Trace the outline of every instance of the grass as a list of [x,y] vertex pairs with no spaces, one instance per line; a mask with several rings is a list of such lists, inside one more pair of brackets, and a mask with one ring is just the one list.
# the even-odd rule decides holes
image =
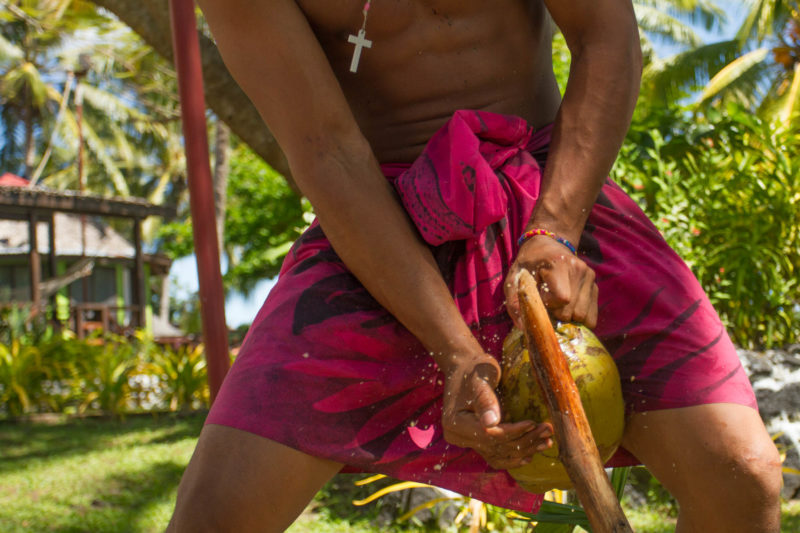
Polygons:
[[[178,482],[194,448],[204,417],[203,413],[184,417],[168,415],[128,417],[125,421],[89,419],[43,423],[0,423],[0,531],[10,533],[55,531],[60,532],[162,532],[172,512]],[[290,533],[372,533],[397,531],[402,528],[375,525],[382,506],[355,507],[349,502],[377,490],[373,485],[355,489],[352,476],[338,476],[320,492],[315,501],[290,529]],[[674,518],[670,518],[667,504],[653,504],[636,509],[625,509],[637,533],[663,533],[674,530]],[[783,505],[783,532],[800,531],[800,500]],[[422,527],[413,525],[405,530],[420,531]]]
[[0,522],[0,532],[56,531],[63,532],[80,531],[103,532],[163,531],[172,511],[178,482],[193,450],[203,419],[202,415],[185,418],[148,417],[130,417],[125,421],[84,420],[53,424],[0,424]]

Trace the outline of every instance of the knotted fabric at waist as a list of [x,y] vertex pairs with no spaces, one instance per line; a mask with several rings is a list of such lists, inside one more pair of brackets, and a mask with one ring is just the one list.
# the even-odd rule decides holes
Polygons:
[[468,239],[481,234],[487,227],[503,218],[507,211],[509,188],[502,185],[510,173],[506,170],[526,166],[526,175],[537,174],[536,189],[541,171],[539,164],[530,154],[546,147],[550,140],[552,124],[534,131],[523,118],[482,111],[459,110],[431,139],[422,153],[412,165],[382,165],[383,172],[392,182],[405,208],[427,243],[436,246],[448,241]]

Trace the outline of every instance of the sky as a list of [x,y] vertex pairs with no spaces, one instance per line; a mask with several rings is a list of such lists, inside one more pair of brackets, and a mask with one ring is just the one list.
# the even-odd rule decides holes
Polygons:
[[[243,324],[250,324],[275,283],[275,278],[260,281],[248,297],[238,293],[231,293],[226,300],[225,308],[227,325],[231,328],[235,328]],[[180,297],[185,298],[198,290],[197,271],[194,255],[177,260],[173,263],[170,273],[170,277],[174,288],[173,293]],[[712,42],[732,37],[736,30],[742,22],[745,12],[740,2],[722,0],[718,4],[726,13],[727,21],[719,33],[709,33],[698,27],[697,32],[705,42]],[[662,57],[668,56],[675,51],[663,46],[656,46],[657,53]]]
[[[229,328],[235,328],[243,324],[250,324],[254,318],[272,287],[277,279],[266,279],[259,282],[248,297],[239,293],[230,293],[226,299],[225,307],[226,323]],[[170,272],[170,279],[172,290],[172,294],[181,299],[185,299],[198,290],[198,281],[196,261],[194,255],[175,260],[172,265]]]

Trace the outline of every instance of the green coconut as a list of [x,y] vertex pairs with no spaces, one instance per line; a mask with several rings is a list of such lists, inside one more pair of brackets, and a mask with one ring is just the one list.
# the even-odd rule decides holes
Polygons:
[[[622,439],[624,427],[624,406],[618,370],[613,359],[597,337],[585,326],[572,323],[558,324],[556,331],[561,349],[567,357],[571,374],[576,383],[584,409],[602,460],[606,462],[614,454]],[[533,374],[529,355],[522,332],[514,329],[504,341],[501,380],[499,387],[499,397],[505,422],[514,422],[526,420],[545,422],[550,420],[543,394]],[[534,454],[530,463],[518,468],[510,469],[509,473],[525,489],[535,493],[542,493],[554,489],[572,489],[572,484],[564,467],[558,457],[558,442],[554,437],[554,445],[545,451]]]

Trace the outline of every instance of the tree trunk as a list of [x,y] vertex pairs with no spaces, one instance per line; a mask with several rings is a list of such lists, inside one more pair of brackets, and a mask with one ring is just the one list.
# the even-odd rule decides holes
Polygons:
[[215,212],[216,219],[217,237],[220,253],[224,250],[224,230],[226,211],[226,198],[228,177],[230,168],[229,160],[230,152],[230,130],[219,118],[216,123],[215,133],[214,150],[215,153],[213,179]]
[[161,278],[159,306],[159,315],[162,320],[168,323],[171,323],[169,314],[170,304],[170,281],[168,275],[163,275]]
[[24,107],[24,126],[25,130],[24,151],[24,177],[30,179],[34,164],[35,150],[34,125],[33,120],[32,99],[28,90],[26,88],[24,97],[26,104]]
[[[203,66],[203,74],[206,102],[215,114],[227,124],[232,131],[278,172],[282,174],[294,191],[300,193],[291,176],[286,159],[274,138],[263,122],[254,106],[228,72],[213,40],[198,32]],[[160,0],[93,0],[96,4],[111,11],[139,35],[162,56],[168,60],[173,62],[173,55],[168,1]]]

